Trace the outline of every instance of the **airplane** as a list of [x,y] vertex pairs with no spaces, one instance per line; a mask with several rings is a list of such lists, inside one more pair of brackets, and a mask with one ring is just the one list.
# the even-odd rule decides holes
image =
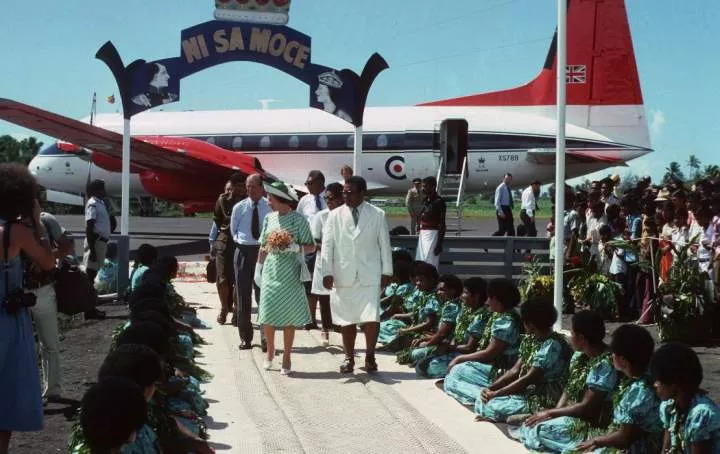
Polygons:
[[[374,194],[405,194],[412,178],[438,174],[465,174],[467,192],[493,189],[505,173],[512,173],[514,187],[521,187],[537,179],[546,184],[554,180],[556,118],[556,34],[540,74],[526,85],[511,89],[423,103],[405,107],[371,107],[366,109],[363,136],[362,174]],[[133,117],[131,194],[153,196],[183,204],[186,214],[211,210],[224,182],[232,172],[257,173],[302,187],[309,169],[321,170],[329,181],[337,181],[340,167],[353,162],[353,126],[338,118],[313,108],[300,109],[163,112],[145,112]],[[568,12],[566,171],[568,179],[625,163],[651,152],[649,133],[624,0],[570,0]],[[105,179],[108,195],[119,195],[122,118],[120,114],[97,114],[93,125],[10,100],[0,99],[0,118],[61,140],[42,150],[28,165],[41,185],[64,194],[82,194],[89,179]]]

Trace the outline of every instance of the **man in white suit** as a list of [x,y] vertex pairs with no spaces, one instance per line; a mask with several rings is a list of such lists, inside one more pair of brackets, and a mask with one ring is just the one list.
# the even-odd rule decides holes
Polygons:
[[379,332],[380,309],[379,302],[381,286],[388,285],[393,272],[390,239],[384,212],[363,200],[368,186],[362,177],[352,176],[345,181],[343,192],[345,205],[330,212],[323,231],[322,254],[323,286],[331,291],[331,305],[333,322],[341,327],[345,359],[340,368],[341,373],[352,373],[354,369],[354,355],[357,325],[361,325],[366,338],[366,352],[365,367],[367,372],[377,372],[377,364],[375,360],[375,348]]

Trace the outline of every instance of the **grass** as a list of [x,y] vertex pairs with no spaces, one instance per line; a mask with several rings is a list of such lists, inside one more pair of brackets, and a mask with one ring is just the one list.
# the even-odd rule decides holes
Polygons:
[[[495,219],[496,217],[494,205],[490,200],[484,200],[476,201],[472,200],[463,204],[463,209],[462,214],[464,219]],[[406,217],[408,213],[406,206],[390,206],[380,206],[385,212],[387,217]],[[552,214],[551,211],[551,205],[549,201],[541,201],[541,205],[536,214],[537,218],[550,218]],[[519,200],[513,211],[516,218],[519,211]],[[454,210],[454,204],[448,204],[448,211]]]

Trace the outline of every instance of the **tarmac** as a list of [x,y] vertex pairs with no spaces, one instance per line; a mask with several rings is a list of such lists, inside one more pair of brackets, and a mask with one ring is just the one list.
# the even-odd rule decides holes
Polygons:
[[[356,367],[355,374],[340,374],[338,369],[343,357],[340,334],[331,333],[330,346],[322,347],[319,331],[297,330],[293,351],[291,376],[279,375],[280,357],[276,356],[273,368],[266,372],[262,367],[264,355],[257,346],[251,350],[239,350],[238,330],[230,324],[219,326],[216,321],[218,301],[214,285],[196,282],[188,283],[178,282],[175,289],[198,308],[198,315],[210,328],[199,332],[209,345],[201,346],[201,365],[215,377],[202,387],[210,404],[207,425],[213,447],[221,453],[268,452],[314,453],[362,452],[367,453],[513,453],[528,452],[519,444],[506,437],[500,427],[487,423],[475,422],[473,413],[435,387],[434,380],[420,379],[411,368],[396,363],[394,355],[378,353],[379,373],[369,374]],[[364,362],[364,337],[359,333],[356,363],[360,367]],[[281,352],[282,335],[278,333],[275,339]],[[259,335],[256,331],[254,342],[259,343]]]

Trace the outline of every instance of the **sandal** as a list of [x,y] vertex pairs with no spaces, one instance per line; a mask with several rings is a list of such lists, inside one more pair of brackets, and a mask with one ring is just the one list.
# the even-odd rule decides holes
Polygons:
[[346,357],[340,367],[340,372],[346,374],[353,373],[354,369],[354,360],[355,359]]
[[376,361],[374,357],[366,357],[365,362],[365,368],[366,372],[371,373],[377,372],[378,370],[378,366]]

